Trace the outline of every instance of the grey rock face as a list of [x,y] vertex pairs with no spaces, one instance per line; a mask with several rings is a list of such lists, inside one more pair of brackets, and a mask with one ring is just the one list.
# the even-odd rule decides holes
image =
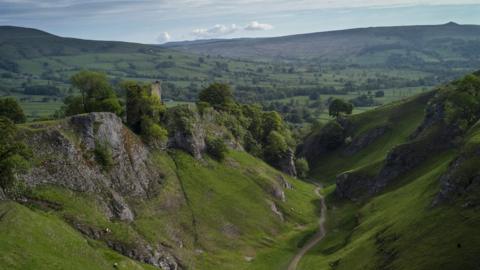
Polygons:
[[[23,176],[29,186],[34,186],[42,184],[56,184],[76,191],[87,192],[98,192],[111,190],[121,195],[142,196],[147,194],[150,185],[159,180],[159,174],[153,167],[149,165],[148,150],[139,139],[126,128],[118,117],[110,113],[92,113],[90,114],[74,116],[65,120],[58,125],[42,127],[27,135],[26,141],[32,149],[37,159],[41,160],[42,164],[33,168],[28,174]],[[98,144],[104,144],[111,150],[111,154],[114,165],[109,172],[104,172],[101,167],[95,160],[94,150]]]
[[296,176],[297,174],[294,160],[295,156],[293,150],[291,149],[289,149],[279,161],[278,164],[281,171],[287,174],[292,176]]
[[197,122],[194,129],[192,133],[188,133],[181,131],[174,131],[174,135],[170,138],[169,145],[171,147],[181,149],[191,154],[197,159],[201,159],[203,154],[206,149],[205,137],[205,132],[202,126]]
[[477,149],[468,155],[464,153],[451,162],[447,170],[440,178],[440,190],[432,203],[432,206],[436,206],[443,203],[454,202],[458,197],[462,197],[465,201],[465,207],[471,207],[480,205],[480,196],[478,196],[480,189],[480,172],[477,167],[472,168],[470,163],[472,159],[478,159],[480,156],[480,149]]
[[[144,198],[148,196],[151,189],[161,182],[161,172],[151,163],[149,150],[136,135],[123,125],[122,121],[116,115],[109,113],[91,113],[71,117],[64,120],[55,125],[47,124],[38,124],[24,131],[25,142],[31,147],[34,153],[35,159],[40,161],[25,175],[21,176],[29,186],[33,187],[44,184],[52,184],[80,192],[88,192],[94,194],[98,204],[104,211],[107,217],[114,218],[127,222],[131,222],[135,219],[135,215],[128,203],[128,198]],[[90,237],[104,241],[113,249],[133,259],[165,269],[171,270],[180,268],[174,257],[161,246],[153,247],[141,238],[134,245],[122,243],[111,239],[108,235],[108,231],[96,229],[74,221],[70,221],[75,228]],[[113,164],[107,172],[95,159],[95,150],[99,145],[106,146],[109,150]]]
[[99,229],[80,223],[73,221],[71,221],[73,227],[74,227],[79,231],[90,238],[103,241],[112,249],[128,257],[144,263],[152,265],[164,270],[175,270],[182,269],[175,258],[167,252],[166,253],[163,246],[153,247],[149,244],[140,240],[133,244],[127,244],[117,241],[109,239],[110,229]]
[[1,187],[0,189],[0,201],[5,200],[7,199],[5,194],[4,193],[3,189]]
[[337,176],[336,181],[336,185],[335,196],[342,199],[347,199],[353,201],[357,201],[362,198],[370,195],[375,192],[375,184],[376,178],[365,174],[352,172],[348,172]]

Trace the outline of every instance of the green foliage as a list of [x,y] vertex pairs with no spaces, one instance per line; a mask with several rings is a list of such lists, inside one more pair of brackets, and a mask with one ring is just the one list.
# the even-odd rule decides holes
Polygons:
[[343,115],[347,115],[351,114],[353,109],[353,105],[341,99],[335,99],[330,103],[329,108],[329,115],[336,118]]
[[96,142],[94,150],[95,159],[100,166],[101,166],[104,171],[109,172],[113,166],[115,164],[114,163],[112,155],[112,151],[109,144],[105,142]]
[[167,125],[169,131],[178,131],[182,132],[186,134],[192,134],[194,126],[195,118],[195,112],[190,106],[186,105],[181,105],[174,107],[167,110],[164,118]]
[[464,131],[478,120],[480,116],[480,78],[475,75],[467,75],[467,76],[456,82],[454,84],[442,89],[439,96],[434,102],[442,104],[445,112],[445,122],[449,125],[454,126]]
[[160,143],[166,140],[168,134],[166,130],[160,126],[160,120],[165,112],[166,108],[160,101],[158,97],[151,94],[149,86],[130,81],[122,82],[122,88],[126,93],[126,102],[127,124],[133,131],[143,136],[147,141],[153,145]]
[[214,83],[202,90],[199,94],[199,101],[208,103],[216,109],[219,110],[228,110],[229,106],[233,106],[233,95],[230,87],[228,84],[218,83]]
[[219,161],[223,161],[225,158],[228,151],[228,149],[223,139],[221,138],[216,138],[209,137],[206,141],[206,145],[208,154],[215,159]]
[[111,86],[108,81],[107,77],[104,73],[100,73],[91,71],[82,71],[70,77],[72,85],[80,91],[81,95],[80,97],[72,97],[65,100],[65,106],[64,110],[66,115],[94,112],[111,112],[120,115],[123,113],[123,108]]
[[13,186],[16,179],[16,174],[27,170],[29,166],[29,159],[31,158],[32,154],[29,148],[22,142],[17,139],[17,130],[13,122],[6,118],[0,116],[0,187],[7,189]]
[[0,117],[2,116],[8,118],[14,122],[15,123],[22,123],[26,121],[26,118],[22,108],[20,106],[16,100],[17,99],[11,98],[2,98],[4,99],[0,99]]
[[268,137],[267,138],[267,143],[265,146],[264,156],[269,162],[276,163],[280,157],[288,151],[289,147],[284,136],[279,133],[280,132],[275,131],[271,131]]
[[142,135],[146,140],[147,142],[156,143],[161,143],[166,141],[168,137],[168,131],[157,123],[153,122],[153,120],[152,119],[148,117],[144,117],[142,121]]
[[299,158],[295,160],[295,165],[298,177],[304,179],[308,176],[309,170],[309,166],[308,161],[304,158]]

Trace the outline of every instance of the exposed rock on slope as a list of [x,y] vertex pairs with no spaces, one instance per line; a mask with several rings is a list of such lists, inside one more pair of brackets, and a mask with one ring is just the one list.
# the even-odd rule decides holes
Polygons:
[[[33,124],[23,130],[23,135],[34,153],[35,157],[40,163],[35,165],[28,174],[21,176],[29,186],[34,187],[39,185],[50,184],[56,185],[76,191],[94,193],[107,218],[114,218],[128,222],[134,221],[135,216],[127,202],[127,198],[135,197],[142,198],[148,198],[151,189],[162,182],[161,172],[151,163],[148,148],[128,129],[123,125],[120,118],[110,113],[91,113],[71,117],[61,121],[53,123]],[[137,240],[134,245],[113,241],[103,237],[104,233],[98,230],[71,220],[72,225],[87,236],[105,241],[111,248],[131,258],[165,269],[177,269],[178,265],[166,249],[160,246],[154,248],[147,243]],[[98,162],[99,148],[102,152],[103,157],[113,164],[107,168]]]
[[[33,168],[27,175],[23,176],[27,184],[34,186],[41,184],[56,184],[76,191],[87,192],[101,192],[106,190],[123,195],[143,196],[148,194],[149,187],[160,180],[160,174],[155,168],[149,165],[148,150],[138,138],[125,128],[118,117],[110,113],[93,113],[70,117],[54,125],[45,124],[31,125],[32,129],[25,130],[28,137],[26,141],[32,149],[38,160],[42,160],[42,164]],[[111,170],[106,171],[95,160],[95,150],[100,145],[106,145],[114,165]],[[120,196],[113,196],[117,201]]]

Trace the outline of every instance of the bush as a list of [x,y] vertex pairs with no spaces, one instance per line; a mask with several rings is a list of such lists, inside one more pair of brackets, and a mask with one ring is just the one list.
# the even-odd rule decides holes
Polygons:
[[7,118],[0,116],[0,187],[7,189],[11,187],[15,184],[15,177],[19,172],[23,172],[29,168],[29,161],[32,155],[30,149],[22,142],[17,140],[17,129],[13,122]]
[[207,138],[206,144],[207,148],[207,153],[213,158],[219,161],[223,161],[225,158],[228,151],[228,149],[223,139],[219,138]]
[[96,142],[94,152],[96,162],[101,166],[104,171],[109,172],[113,166],[114,164],[112,154],[110,147],[107,143],[103,142]]
[[295,161],[295,165],[298,177],[303,179],[307,177],[309,172],[309,166],[308,161],[304,158],[300,158]]
[[64,102],[65,106],[63,110],[67,116],[75,114],[94,112],[111,112],[120,115],[123,113],[123,108],[111,86],[105,74],[91,71],[83,71],[71,76],[71,84],[80,91],[81,96],[73,96],[66,98]]
[[233,102],[233,95],[229,85],[221,83],[213,83],[208,87],[202,90],[199,95],[199,101],[208,103],[216,109],[219,110],[228,110],[228,108]]
[[329,115],[337,118],[342,115],[347,115],[352,114],[353,109],[353,105],[341,99],[335,99],[330,103],[329,108]]
[[18,103],[16,99],[12,98],[3,98],[5,99],[0,99],[0,115],[9,119],[15,123],[22,123],[26,121],[26,118],[22,108],[21,107]]

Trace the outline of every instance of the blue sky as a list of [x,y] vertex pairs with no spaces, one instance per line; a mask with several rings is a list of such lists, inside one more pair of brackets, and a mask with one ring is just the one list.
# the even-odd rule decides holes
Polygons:
[[480,24],[480,0],[261,0],[139,0],[135,1],[113,0],[0,0],[0,25],[12,25],[38,28],[58,35],[91,39],[128,41],[146,43],[162,43],[168,41],[190,40],[212,38],[259,37],[276,36],[360,27],[425,24],[440,24],[452,21],[462,24]]

